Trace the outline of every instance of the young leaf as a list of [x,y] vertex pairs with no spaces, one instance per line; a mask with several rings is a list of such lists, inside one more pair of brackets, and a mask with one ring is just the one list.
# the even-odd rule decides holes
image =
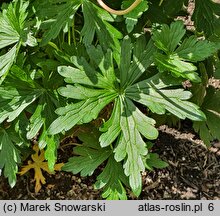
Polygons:
[[203,61],[204,60],[208,57],[212,55],[213,53],[217,51],[216,46],[214,42],[210,42],[206,40],[199,40],[194,36],[190,36],[190,37],[185,39],[181,45],[177,48],[175,52],[177,53],[180,58],[193,62]]
[[173,53],[177,46],[178,45],[185,34],[186,30],[184,28],[183,22],[181,21],[177,21],[172,23],[171,23],[170,27],[167,25],[166,24],[162,25],[162,26],[161,30],[155,30],[153,33],[153,34],[152,38],[155,43],[155,44],[159,49],[164,51],[167,54]]

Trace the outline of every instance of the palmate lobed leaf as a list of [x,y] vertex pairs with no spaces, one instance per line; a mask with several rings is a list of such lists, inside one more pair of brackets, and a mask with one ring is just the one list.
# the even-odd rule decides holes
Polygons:
[[73,148],[74,153],[78,155],[68,159],[70,160],[62,167],[62,170],[71,172],[75,174],[79,173],[83,176],[91,176],[94,172],[97,167],[107,160],[107,163],[104,169],[101,173],[97,178],[95,185],[95,189],[103,189],[104,190],[102,194],[103,198],[111,199],[127,199],[126,192],[124,185],[128,185],[127,177],[124,175],[122,165],[116,162],[113,156],[112,151],[110,147],[104,148],[100,147],[99,143],[99,139],[100,133],[97,128],[96,128],[91,123],[86,125],[80,126],[75,134],[83,143],[75,145],[79,145]]
[[26,131],[25,137],[29,140],[33,139],[39,132],[41,129],[41,132],[38,138],[39,140],[39,146],[41,149],[46,148],[45,158],[48,160],[49,169],[52,171],[56,160],[56,155],[57,149],[59,142],[59,135],[52,136],[48,135],[47,130],[49,126],[56,117],[54,111],[59,103],[59,99],[58,99],[50,84],[51,80],[55,80],[56,77],[50,76],[50,79],[45,78],[44,81],[46,88],[42,86],[38,85],[38,83],[32,80],[26,71],[24,71],[19,67],[14,65],[11,69],[10,73],[6,79],[3,85],[1,85],[0,90],[1,95],[0,100],[1,107],[0,108],[0,122],[6,121],[11,122],[16,119],[23,113],[31,106],[34,112],[28,114],[32,116],[29,119],[29,123],[25,129],[24,127],[25,133]]
[[[166,76],[160,73],[137,83],[138,78],[142,75],[151,64],[153,60],[152,55],[155,51],[152,41],[143,47],[141,45],[144,41],[144,37],[140,37],[135,44],[131,44],[131,40],[127,37],[123,40],[119,68],[119,73],[116,78],[111,51],[103,52],[100,46],[87,48],[90,58],[90,64],[83,58],[73,58],[75,67],[62,66],[58,68],[58,72],[65,77],[65,81],[70,84],[65,87],[61,87],[58,91],[62,95],[76,100],[63,107],[57,109],[56,112],[59,116],[49,127],[49,134],[56,134],[62,131],[67,131],[77,124],[87,123],[96,118],[101,110],[112,101],[114,106],[111,116],[100,128],[101,134],[99,140],[103,151],[109,146],[113,146],[114,158],[117,162],[123,161],[124,174],[128,177],[130,186],[135,195],[139,195],[142,187],[141,172],[145,170],[148,152],[148,148],[143,137],[150,140],[158,138],[158,131],[154,126],[156,122],[142,113],[133,102],[133,100],[146,106],[153,112],[160,114],[164,114],[167,110],[182,119],[188,118],[197,121],[201,121],[205,120],[205,116],[199,109],[199,107],[187,100],[192,96],[190,92],[178,87],[182,86],[182,80],[171,76]],[[74,170],[74,173],[82,172],[83,175],[91,174],[100,163],[108,158],[103,156],[101,161],[97,160],[98,155],[102,153],[90,147],[82,146],[74,148],[81,156],[77,158],[72,157],[67,170]],[[110,186],[109,190],[105,188],[107,196],[121,196],[119,192],[114,192]],[[88,165],[84,168],[83,161]],[[100,176],[99,182],[102,180]],[[73,164],[78,165],[73,167]],[[117,184],[120,184],[120,179]],[[89,166],[89,159],[91,163]]]
[[177,21],[172,23],[171,23],[170,27],[167,25],[166,24],[162,25],[161,30],[155,30],[154,29],[152,38],[158,48],[162,50],[167,54],[174,52],[177,46],[180,42],[184,35],[185,35],[186,31],[184,28],[183,22],[181,21]]
[[185,33],[184,25],[182,21],[177,21],[170,24],[170,26],[163,24],[161,30],[154,30],[152,38],[154,42],[156,47],[164,52],[164,54],[159,52],[154,54],[156,64],[161,73],[165,71],[171,72],[172,75],[176,77],[182,77],[190,80],[194,82],[202,82],[197,72],[197,67],[190,62],[196,62],[204,60],[210,56],[218,50],[218,46],[216,46],[216,43],[203,40],[199,40],[194,36],[184,39],[182,43],[181,41]]
[[[35,101],[42,93],[42,91],[38,89],[32,89],[20,90],[20,91],[15,88],[11,87],[0,87],[0,94],[1,92],[0,101],[1,106],[0,111],[0,120],[1,124],[6,118],[8,122],[12,121],[19,116],[19,115],[24,109]],[[2,95],[7,95],[7,97],[6,98]]]
[[98,140],[100,133],[94,126],[90,125],[86,125],[81,127],[76,135],[78,136],[78,138],[84,143],[80,146],[74,147],[73,151],[74,151],[75,154],[80,155],[70,158],[69,159],[67,163],[66,163],[62,169],[62,170],[71,172],[74,174],[81,173],[82,176],[91,176],[97,168],[100,165],[112,154],[112,150],[109,147],[105,148],[101,148]]
[[30,122],[27,129],[27,133],[26,135],[29,140],[35,137],[39,132],[41,129],[41,132],[38,139],[39,141],[39,145],[40,149],[46,148],[45,149],[45,158],[48,162],[48,164],[49,170],[53,171],[56,160],[57,154],[57,150],[59,143],[59,135],[50,136],[47,131],[47,130],[49,126],[56,117],[56,115],[54,112],[56,108],[56,103],[60,104],[59,103],[59,102],[55,96],[52,92],[44,92],[39,98],[38,104],[32,116],[30,117],[29,122]]

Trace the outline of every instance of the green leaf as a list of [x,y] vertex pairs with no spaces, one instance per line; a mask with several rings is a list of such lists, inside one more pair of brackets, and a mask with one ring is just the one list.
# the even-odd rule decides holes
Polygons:
[[[27,134],[27,139],[31,139],[35,137],[42,127],[43,129],[44,127],[45,134],[49,126],[57,116],[56,115],[54,112],[55,112],[56,106],[60,102],[56,99],[55,95],[50,92],[45,92],[45,94],[42,94],[39,99],[38,105],[37,105],[33,114],[30,118],[30,122]],[[44,148],[47,145],[46,139],[48,139],[47,135],[45,135],[45,139],[43,137],[43,132],[42,134],[42,138],[40,135],[39,140],[40,140],[39,144],[40,148]]]
[[199,108],[198,106],[186,100],[192,96],[190,92],[186,91],[183,89],[166,89],[167,87],[172,86],[176,86],[180,84],[180,80],[173,79],[173,82],[168,76],[162,76],[158,74],[146,80],[140,82],[130,87],[126,91],[126,96],[142,104],[147,106],[152,112],[159,114],[165,114],[165,110],[166,110],[173,114],[181,119],[188,118],[195,121],[204,121],[206,118],[203,112]]
[[43,46],[53,39],[55,39],[63,28],[72,20],[76,12],[80,6],[81,5],[81,1],[79,0],[73,0],[75,1],[71,1],[67,2],[61,10],[55,10],[59,12],[58,13],[51,24],[50,23],[50,27],[44,34],[40,45]]
[[105,80],[106,84],[108,83],[109,88],[114,88],[117,81],[116,80],[115,73],[113,65],[113,56],[112,52],[108,49],[105,55],[103,52],[101,46],[97,46],[96,48],[93,46],[91,46],[87,48],[87,51],[89,55],[91,60],[94,61],[100,70]]
[[0,169],[4,169],[4,176],[9,179],[8,180],[11,187],[15,187],[14,186],[16,182],[16,174],[18,170],[18,163],[22,162],[21,161],[20,157],[20,153],[16,145],[17,144],[13,142],[10,135],[7,131],[2,128],[0,128]]
[[146,158],[145,164],[146,168],[152,171],[155,168],[161,169],[167,167],[168,165],[167,163],[160,159],[158,154],[154,153],[149,153]]
[[[77,124],[87,123],[97,118],[100,111],[108,104],[113,101],[117,94],[115,90],[114,83],[116,79],[114,72],[113,62],[111,61],[107,63],[111,65],[103,64],[107,61],[104,59],[110,60],[112,59],[111,54],[108,50],[105,56],[99,46],[96,51],[94,51],[94,56],[92,58],[98,65],[102,73],[100,71],[96,71],[93,66],[88,63],[84,58],[77,59],[78,62],[74,64],[78,67],[77,68],[62,66],[58,68],[59,74],[65,77],[65,81],[76,85],[72,86],[68,85],[66,87],[62,87],[58,90],[60,94],[66,97],[81,100],[78,102],[69,104],[65,107],[60,107],[56,112],[60,117],[53,122],[49,128],[49,134],[56,134],[62,131],[67,131]],[[103,66],[107,67],[105,72]],[[94,50],[94,46],[90,48]],[[97,55],[97,61],[95,59]]]
[[126,82],[127,83],[129,77],[129,71],[131,59],[132,50],[131,43],[131,39],[129,37],[125,37],[122,42],[121,48],[121,52],[120,67],[120,80],[121,86],[124,86]]
[[162,50],[167,54],[173,53],[182,38],[185,34],[186,30],[184,29],[184,25],[182,21],[177,21],[172,23],[171,22],[170,28],[168,25],[164,24],[162,26],[161,30],[157,30],[153,31],[153,35],[152,38],[155,42],[156,47]]
[[0,120],[2,123],[5,119],[9,122],[14,121],[21,114],[31,105],[32,111],[27,115],[31,115],[29,121],[29,125],[24,128],[26,133],[25,135],[27,139],[31,139],[35,137],[39,132],[42,128],[42,133],[40,133],[38,138],[40,148],[46,148],[46,154],[45,156],[48,161],[49,169],[52,171],[56,160],[56,150],[59,143],[59,136],[49,136],[47,132],[48,127],[56,117],[56,115],[54,112],[59,103],[58,99],[55,92],[54,92],[50,83],[54,78],[52,74],[48,78],[45,72],[44,76],[43,84],[45,84],[46,88],[39,86],[36,82],[32,80],[27,73],[17,66],[13,66],[9,75],[6,79],[3,85],[1,85],[0,90],[1,95],[0,98],[0,102],[1,106],[0,111]]
[[171,72],[172,75],[176,77],[182,77],[190,80],[194,82],[202,82],[196,71],[198,68],[188,61],[194,62],[201,61],[207,58],[213,54],[217,51],[216,44],[213,42],[209,42],[205,40],[199,40],[194,36],[187,38],[181,43],[181,40],[186,32],[182,21],[177,21],[170,24],[170,28],[168,25],[162,25],[161,30],[154,30],[152,37],[155,43],[156,47],[166,53],[164,54],[160,52],[154,54],[154,59],[157,66],[160,72]]
[[7,119],[8,123],[9,122],[13,121],[16,117],[18,117],[21,112],[28,106],[36,100],[42,93],[42,91],[38,89],[29,89],[17,90],[16,88],[10,87],[0,87],[0,105],[1,103],[0,112],[0,122],[2,122]]
[[146,145],[141,136],[141,133],[148,138],[155,139],[158,135],[158,131],[153,127],[154,123],[154,120],[147,117],[142,114],[129,99],[124,98],[120,98],[119,101],[120,101],[121,111],[120,128],[121,126],[121,134],[118,141],[118,144],[114,151],[115,153],[115,160],[118,162],[124,159],[125,160],[124,165],[124,169],[125,175],[129,177],[129,183],[131,187],[133,192],[138,196],[140,194],[142,186],[141,176],[140,172],[144,170],[144,163],[143,158],[147,155],[148,149],[147,151]]
[[[106,50],[111,47],[112,48],[118,52],[119,52],[120,48],[119,41],[117,40],[122,38],[122,35],[117,29],[107,22],[101,14],[103,14],[103,9],[102,9],[94,4],[87,0],[83,0],[83,7],[84,25],[81,34],[83,36],[83,40],[86,45],[91,45],[93,40],[94,40],[95,33],[96,33],[100,43],[102,47]],[[105,42],[107,41],[108,43]]]
[[24,3],[23,1],[17,1],[14,3],[9,4],[8,10],[4,9],[2,13],[1,15],[0,13],[0,23],[1,27],[0,32],[0,49],[12,44],[16,43],[20,40],[24,26],[25,20],[27,16],[27,14],[26,10],[28,6],[28,2]]
[[194,36],[190,36],[190,37],[185,39],[181,45],[181,46],[178,47],[175,52],[177,53],[180,58],[190,61],[194,62],[201,61],[205,60],[205,59],[213,54],[217,51],[215,43],[207,41],[208,40],[199,40]]
[[37,107],[34,113],[31,117],[30,120],[29,131],[27,133],[27,139],[30,139],[34,138],[41,128],[44,123],[44,120],[41,115],[42,111],[43,111],[46,104],[42,104],[40,103]]
[[120,105],[119,100],[116,100],[114,106],[111,117],[110,117],[108,121],[103,124],[99,130],[105,133],[102,133],[99,139],[101,147],[105,147],[108,146],[114,142],[117,137],[118,137],[121,131],[120,124],[120,117],[121,119],[120,112]]
[[162,1],[160,0],[160,7],[161,13],[163,10],[168,17],[173,17],[177,14],[179,14],[179,12],[183,9],[184,5],[184,2],[186,6],[188,2],[187,0],[177,0],[179,1],[173,0],[164,0]]
[[80,173],[82,177],[83,176],[91,176],[97,167],[103,163],[112,153],[111,149],[109,148],[101,148],[98,141],[100,133],[99,132],[96,128],[89,126],[84,126],[78,134],[78,138],[84,143],[80,146],[74,147],[74,150],[73,148],[75,154],[80,155],[68,159],[70,160],[62,167],[62,170],[71,172],[74,174]]
[[108,160],[108,161],[104,169],[101,174],[97,177],[97,180],[95,184],[95,188],[98,189],[103,189],[102,197],[105,199],[110,200],[127,200],[126,191],[123,185],[123,184],[128,185],[128,181],[127,178],[124,173],[123,170],[121,163],[117,163],[114,158],[114,157],[111,156]]
[[121,53],[120,68],[120,85],[122,89],[124,89],[129,86],[133,84],[146,70],[153,62],[153,53],[156,51],[154,46],[151,40],[147,43],[144,37],[140,36],[137,40],[134,46],[133,57],[132,61],[129,62],[131,63],[128,63],[130,59],[129,55],[130,51],[130,39],[126,37],[124,39],[122,43]]
[[53,135],[55,136],[46,136],[46,139],[44,139],[46,143],[45,158],[48,162],[48,167],[50,171],[54,171],[54,167],[57,159],[57,149],[59,145],[60,142],[59,137],[58,135]]
[[56,113],[61,116],[57,118],[50,126],[48,130],[49,134],[56,134],[62,131],[67,131],[77,124],[87,123],[93,120],[94,119],[96,119],[100,111],[116,97],[115,93],[107,92],[106,90],[106,93],[101,95],[98,97],[92,97],[88,99],[75,103],[70,104],[65,107],[58,108],[56,112]]
[[155,58],[155,62],[160,72],[171,72],[174,77],[182,77],[190,80],[197,83],[202,81],[201,80],[200,77],[199,77],[197,72],[195,72],[197,69],[198,68],[191,63],[183,61],[179,56],[174,54],[175,55],[166,56],[162,54],[158,53],[157,52],[154,56]]
[[210,146],[210,142],[216,139],[220,140],[219,126],[220,124],[220,91],[216,90],[212,88],[209,88],[201,108],[203,110],[207,117],[206,121],[200,122],[194,122],[193,126],[196,132],[198,132],[201,138],[207,146]]
[[14,45],[11,49],[1,56],[0,57],[0,73],[1,81],[3,81],[12,65],[15,61],[21,44],[35,46],[37,43],[36,44],[36,39],[32,36],[30,31],[26,28],[25,27],[27,15],[27,10],[29,3],[30,2],[18,1],[14,1],[14,2],[9,4],[8,8],[3,10],[3,11],[0,15],[0,49],[7,47],[10,45]]
[[68,66],[62,66],[58,67],[58,71],[61,76],[65,77],[65,82],[70,83],[75,83],[87,85],[96,87],[97,88],[107,88],[111,89],[112,88],[112,84],[108,81],[107,77],[103,77],[100,73],[96,72],[94,68],[92,67],[83,59],[82,61],[83,67],[78,69],[79,68],[75,68]]
[[4,76],[5,78],[4,74],[5,76],[9,70],[14,62],[16,58],[17,46],[15,45],[12,49],[5,54],[1,56],[0,57],[0,77]]
[[[57,71],[65,78],[65,82],[72,84],[58,90],[60,94],[67,98],[74,99],[74,102],[69,102],[66,107],[60,107],[55,111],[59,116],[49,127],[49,134],[56,134],[62,131],[67,131],[77,124],[87,123],[96,118],[102,109],[112,102],[113,104],[113,110],[110,117],[100,128],[101,134],[99,138],[100,144],[105,150],[108,145],[113,148],[115,162],[123,161],[124,174],[128,177],[130,186],[136,197],[141,193],[142,185],[141,172],[145,170],[148,147],[143,139],[152,140],[158,138],[158,131],[154,126],[156,122],[141,112],[136,106],[133,101],[135,101],[147,106],[153,112],[160,114],[165,114],[167,110],[181,119],[188,118],[197,121],[204,121],[205,117],[204,113],[200,111],[198,106],[188,101],[192,95],[190,92],[178,87],[182,85],[182,79],[176,78],[159,73],[147,79],[135,83],[153,62],[152,56],[156,50],[151,40],[147,44],[144,37],[139,37],[136,43],[132,44],[129,38],[126,36],[122,42],[120,61],[116,70],[112,58],[112,54],[110,50],[104,52],[101,46],[90,46],[86,48],[90,58],[90,62],[84,58],[71,57],[71,62],[75,67],[60,66]],[[90,161],[91,165],[89,166],[89,162],[88,155],[98,156],[98,150],[85,149],[84,145],[75,148],[81,156],[73,160],[68,169],[72,170],[76,173],[81,172],[85,175],[91,174],[98,165],[96,162]],[[118,189],[113,193],[110,185],[103,196],[118,198]],[[82,164],[85,159],[87,167],[93,166],[90,170],[86,169]],[[155,166],[163,165],[159,162],[154,158]],[[108,172],[109,167],[103,175]],[[92,156],[89,160],[93,160]],[[74,168],[71,166],[75,164]]]
[[[125,19],[126,26],[128,33],[132,32],[134,28],[134,27],[137,23],[139,18],[142,16],[143,12],[147,11],[148,7],[148,2],[144,0],[136,7],[130,12],[124,16],[126,20]],[[133,2],[132,0],[124,0],[122,3],[122,9],[125,9],[129,7]]]
[[196,0],[195,3],[195,8],[193,13],[192,20],[194,21],[195,25],[197,31],[203,32],[206,34],[204,35],[210,36],[214,34],[218,34],[220,21],[219,17],[220,15],[220,6],[219,2],[217,3],[211,0]]

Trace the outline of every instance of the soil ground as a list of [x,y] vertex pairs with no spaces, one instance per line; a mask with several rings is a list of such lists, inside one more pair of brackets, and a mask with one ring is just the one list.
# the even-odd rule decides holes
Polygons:
[[[191,128],[190,122],[184,121],[181,125],[181,129],[179,130],[164,125],[159,128],[160,136],[156,141],[152,150],[160,155],[163,160],[169,163],[169,167],[162,169],[156,169],[153,171],[142,173],[143,181],[143,191],[138,199],[179,199],[183,200],[188,199],[220,200],[220,142],[213,142],[212,147],[208,149],[203,145],[202,141],[197,138],[197,135],[188,130]],[[31,172],[23,176],[18,176],[18,180],[16,186],[11,189],[8,184],[6,179],[0,177],[0,199],[38,199],[42,200],[49,199],[71,199],[75,200],[79,199],[84,200],[92,199],[95,200],[102,199],[101,195],[101,191],[93,189],[93,185],[96,177],[100,170],[92,176],[83,178],[78,175],[74,175],[70,173],[62,172],[58,172],[54,175],[45,174],[47,183],[42,188],[39,193],[35,194],[34,189],[35,184],[33,180],[33,173]],[[64,146],[59,151],[59,161],[65,162],[72,154],[72,146]],[[128,193],[128,199],[137,199],[129,190]]]

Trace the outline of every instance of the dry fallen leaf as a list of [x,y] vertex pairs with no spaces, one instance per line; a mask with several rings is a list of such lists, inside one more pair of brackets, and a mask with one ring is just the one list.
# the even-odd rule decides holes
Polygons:
[[[42,170],[43,170],[49,173],[49,174],[53,174],[55,172],[51,172],[48,167],[48,162],[45,161],[44,152],[44,150],[39,150],[38,145],[34,145],[33,148],[33,149],[35,152],[31,157],[33,161],[28,160],[28,165],[22,167],[21,172],[18,173],[21,175],[22,175],[29,171],[30,169],[34,169],[35,174],[34,178],[36,182],[35,185],[35,193],[38,193],[41,188],[41,184],[45,184],[46,183],[45,178],[43,175]],[[65,164],[61,163],[58,163],[60,164],[55,164],[54,169],[54,170],[59,171],[61,170],[61,167]]]

